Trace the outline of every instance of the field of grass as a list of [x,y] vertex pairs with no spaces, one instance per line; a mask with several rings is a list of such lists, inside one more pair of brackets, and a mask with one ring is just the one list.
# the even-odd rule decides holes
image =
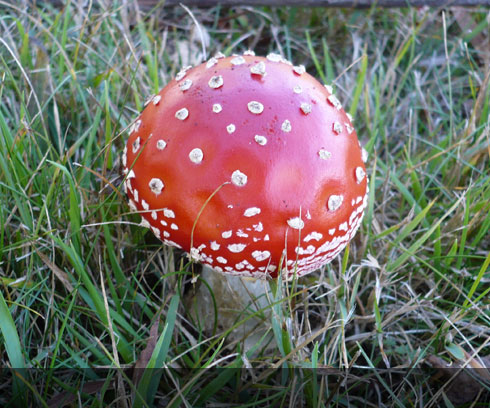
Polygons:
[[[489,10],[373,9],[369,10],[238,8],[138,10],[131,1],[128,7],[102,1],[72,2],[64,8],[30,7],[0,0],[0,366],[15,369],[0,371],[0,406],[139,406],[232,407],[489,406],[490,374],[480,367],[490,367],[490,23]],[[200,63],[219,50],[228,55],[251,48],[259,55],[277,51],[325,83],[332,83],[347,110],[353,115],[359,139],[369,152],[370,198],[363,224],[346,251],[323,269],[293,282],[271,284],[272,312],[265,315],[263,324],[272,335],[245,351],[241,342],[228,341],[230,331],[205,333],[187,312],[184,299],[192,289],[192,269],[183,253],[165,247],[139,224],[139,217],[129,212],[121,187],[120,156],[127,137],[126,130],[149,96],[159,91],[184,65]],[[237,312],[236,328],[251,316]]]

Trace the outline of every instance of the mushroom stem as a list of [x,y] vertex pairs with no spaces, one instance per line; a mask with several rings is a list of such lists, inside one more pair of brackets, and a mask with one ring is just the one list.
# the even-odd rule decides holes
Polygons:
[[216,334],[231,330],[227,338],[230,342],[243,342],[243,351],[247,351],[260,340],[269,327],[270,316],[269,285],[267,280],[248,278],[219,273],[204,265],[198,283],[187,299],[192,314],[198,326],[208,334],[212,334],[216,326]]

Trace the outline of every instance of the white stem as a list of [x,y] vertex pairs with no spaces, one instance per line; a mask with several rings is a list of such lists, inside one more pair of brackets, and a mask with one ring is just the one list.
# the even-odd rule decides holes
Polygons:
[[213,298],[216,303],[217,315],[217,334],[229,329],[237,323],[245,319],[259,310],[264,309],[263,311],[243,322],[230,333],[227,340],[244,342],[244,352],[252,346],[262,337],[269,326],[270,317],[269,300],[267,293],[269,288],[268,281],[246,278],[219,273],[204,265],[201,274],[201,279],[207,282],[209,289],[202,281],[190,295],[188,301],[195,319],[199,322],[200,326],[208,334],[212,333],[215,325],[215,310]]

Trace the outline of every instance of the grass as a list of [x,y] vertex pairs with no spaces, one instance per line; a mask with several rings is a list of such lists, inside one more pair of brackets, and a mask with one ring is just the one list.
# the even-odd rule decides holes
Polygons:
[[[16,369],[2,371],[0,402],[1,406],[60,406],[62,401],[72,405],[105,406],[115,400],[121,406],[365,406],[488,406],[490,383],[480,371],[479,383],[449,382],[444,363],[473,367],[490,366],[490,90],[488,9],[466,11],[473,28],[464,27],[461,13],[454,10],[356,10],[271,8],[155,9],[150,14],[96,0],[83,7],[72,1],[65,8],[27,8],[0,1],[0,355],[2,366]],[[227,342],[229,331],[205,333],[186,311],[185,301],[194,274],[184,255],[162,246],[128,210],[122,193],[119,156],[126,140],[126,130],[149,96],[165,85],[183,65],[202,61],[203,41],[208,56],[219,50],[229,54],[252,48],[259,54],[280,52],[323,81],[332,83],[338,95],[354,117],[359,138],[369,152],[370,198],[363,224],[355,239],[339,258],[319,271],[291,283],[271,283],[272,314],[262,314],[272,337],[265,337],[249,351],[239,342]],[[235,329],[251,317],[246,311],[235,324]]]

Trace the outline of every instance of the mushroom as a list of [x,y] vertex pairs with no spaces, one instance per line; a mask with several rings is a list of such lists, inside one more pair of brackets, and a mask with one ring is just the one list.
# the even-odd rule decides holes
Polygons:
[[355,234],[361,222],[367,201],[366,153],[361,148],[350,117],[335,96],[331,87],[322,85],[301,66],[294,66],[277,54],[260,57],[247,52],[239,56],[225,57],[219,55],[196,67],[183,69],[146,107],[131,128],[128,142],[123,157],[125,184],[130,208],[141,214],[143,224],[165,243],[183,249],[193,259],[219,272],[243,277],[264,278],[301,276],[319,269],[339,254]]

